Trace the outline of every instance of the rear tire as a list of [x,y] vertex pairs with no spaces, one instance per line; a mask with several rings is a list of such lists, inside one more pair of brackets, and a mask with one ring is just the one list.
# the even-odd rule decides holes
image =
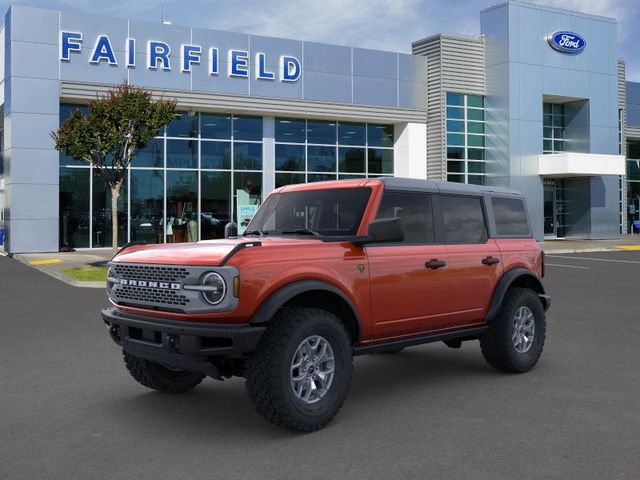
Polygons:
[[136,356],[123,351],[123,355],[126,367],[133,378],[139,383],[145,387],[165,393],[184,393],[190,391],[203,381],[204,375],[176,369],[170,369],[159,364]]
[[488,325],[488,329],[480,338],[481,351],[486,361],[495,368],[502,371],[514,373],[523,373],[532,369],[538,361],[543,350],[546,332],[546,323],[544,309],[540,300],[536,293],[530,289],[514,287],[508,290],[504,298],[503,303],[498,314]]
[[272,424],[280,425],[299,432],[311,432],[322,428],[330,422],[341,408],[348,394],[352,375],[352,354],[350,337],[345,327],[338,317],[324,310],[311,308],[286,308],[279,311],[270,322],[249,363],[246,378],[246,388],[256,411]]

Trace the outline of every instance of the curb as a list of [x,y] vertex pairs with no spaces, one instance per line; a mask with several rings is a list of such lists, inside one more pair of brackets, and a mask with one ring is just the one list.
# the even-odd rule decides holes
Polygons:
[[592,248],[585,248],[565,249],[543,250],[546,255],[563,254],[583,253],[606,252],[611,252],[615,251],[618,252],[625,251],[620,249],[608,247],[596,247]]
[[13,258],[23,264],[31,268],[33,268],[62,282],[74,287],[83,288],[106,288],[106,282],[100,282],[78,281],[68,278],[63,274],[51,268],[44,266],[36,266],[31,264],[23,258],[21,254],[15,254]]

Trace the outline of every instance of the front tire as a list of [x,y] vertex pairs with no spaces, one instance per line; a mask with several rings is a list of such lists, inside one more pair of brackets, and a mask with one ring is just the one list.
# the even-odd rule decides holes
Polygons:
[[352,357],[350,337],[341,321],[334,315],[321,309],[305,308],[286,308],[279,311],[271,321],[249,363],[246,379],[246,385],[249,396],[256,410],[269,422],[302,432],[312,432],[324,427],[331,421],[343,405],[350,387],[352,374]]
[[204,375],[199,374],[177,369],[170,369],[159,364],[136,356],[123,350],[123,355],[126,367],[133,378],[139,383],[145,387],[165,393],[185,393],[191,390],[201,383],[204,378]]
[[502,371],[514,373],[523,373],[532,369],[538,361],[543,350],[546,332],[546,323],[544,309],[540,300],[534,291],[524,288],[511,288],[506,294],[501,308],[497,316],[489,324],[488,329],[480,338],[481,351],[486,361],[495,368]]

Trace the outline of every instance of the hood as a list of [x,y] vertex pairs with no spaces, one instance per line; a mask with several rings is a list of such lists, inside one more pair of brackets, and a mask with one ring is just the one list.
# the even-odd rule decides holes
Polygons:
[[243,238],[233,238],[203,241],[196,243],[187,243],[165,244],[131,246],[115,256],[113,260],[118,262],[129,263],[179,265],[208,266],[218,266],[239,244],[255,244],[251,248],[258,248],[256,244],[262,244],[262,246],[279,246],[322,241],[314,238],[286,237],[259,238],[254,236]]

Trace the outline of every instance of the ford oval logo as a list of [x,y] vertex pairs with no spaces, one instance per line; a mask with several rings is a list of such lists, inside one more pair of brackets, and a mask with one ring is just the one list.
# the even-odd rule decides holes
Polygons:
[[560,31],[550,34],[547,38],[548,42],[552,48],[563,53],[576,54],[582,52],[586,46],[586,42],[583,37],[576,33],[568,31]]

